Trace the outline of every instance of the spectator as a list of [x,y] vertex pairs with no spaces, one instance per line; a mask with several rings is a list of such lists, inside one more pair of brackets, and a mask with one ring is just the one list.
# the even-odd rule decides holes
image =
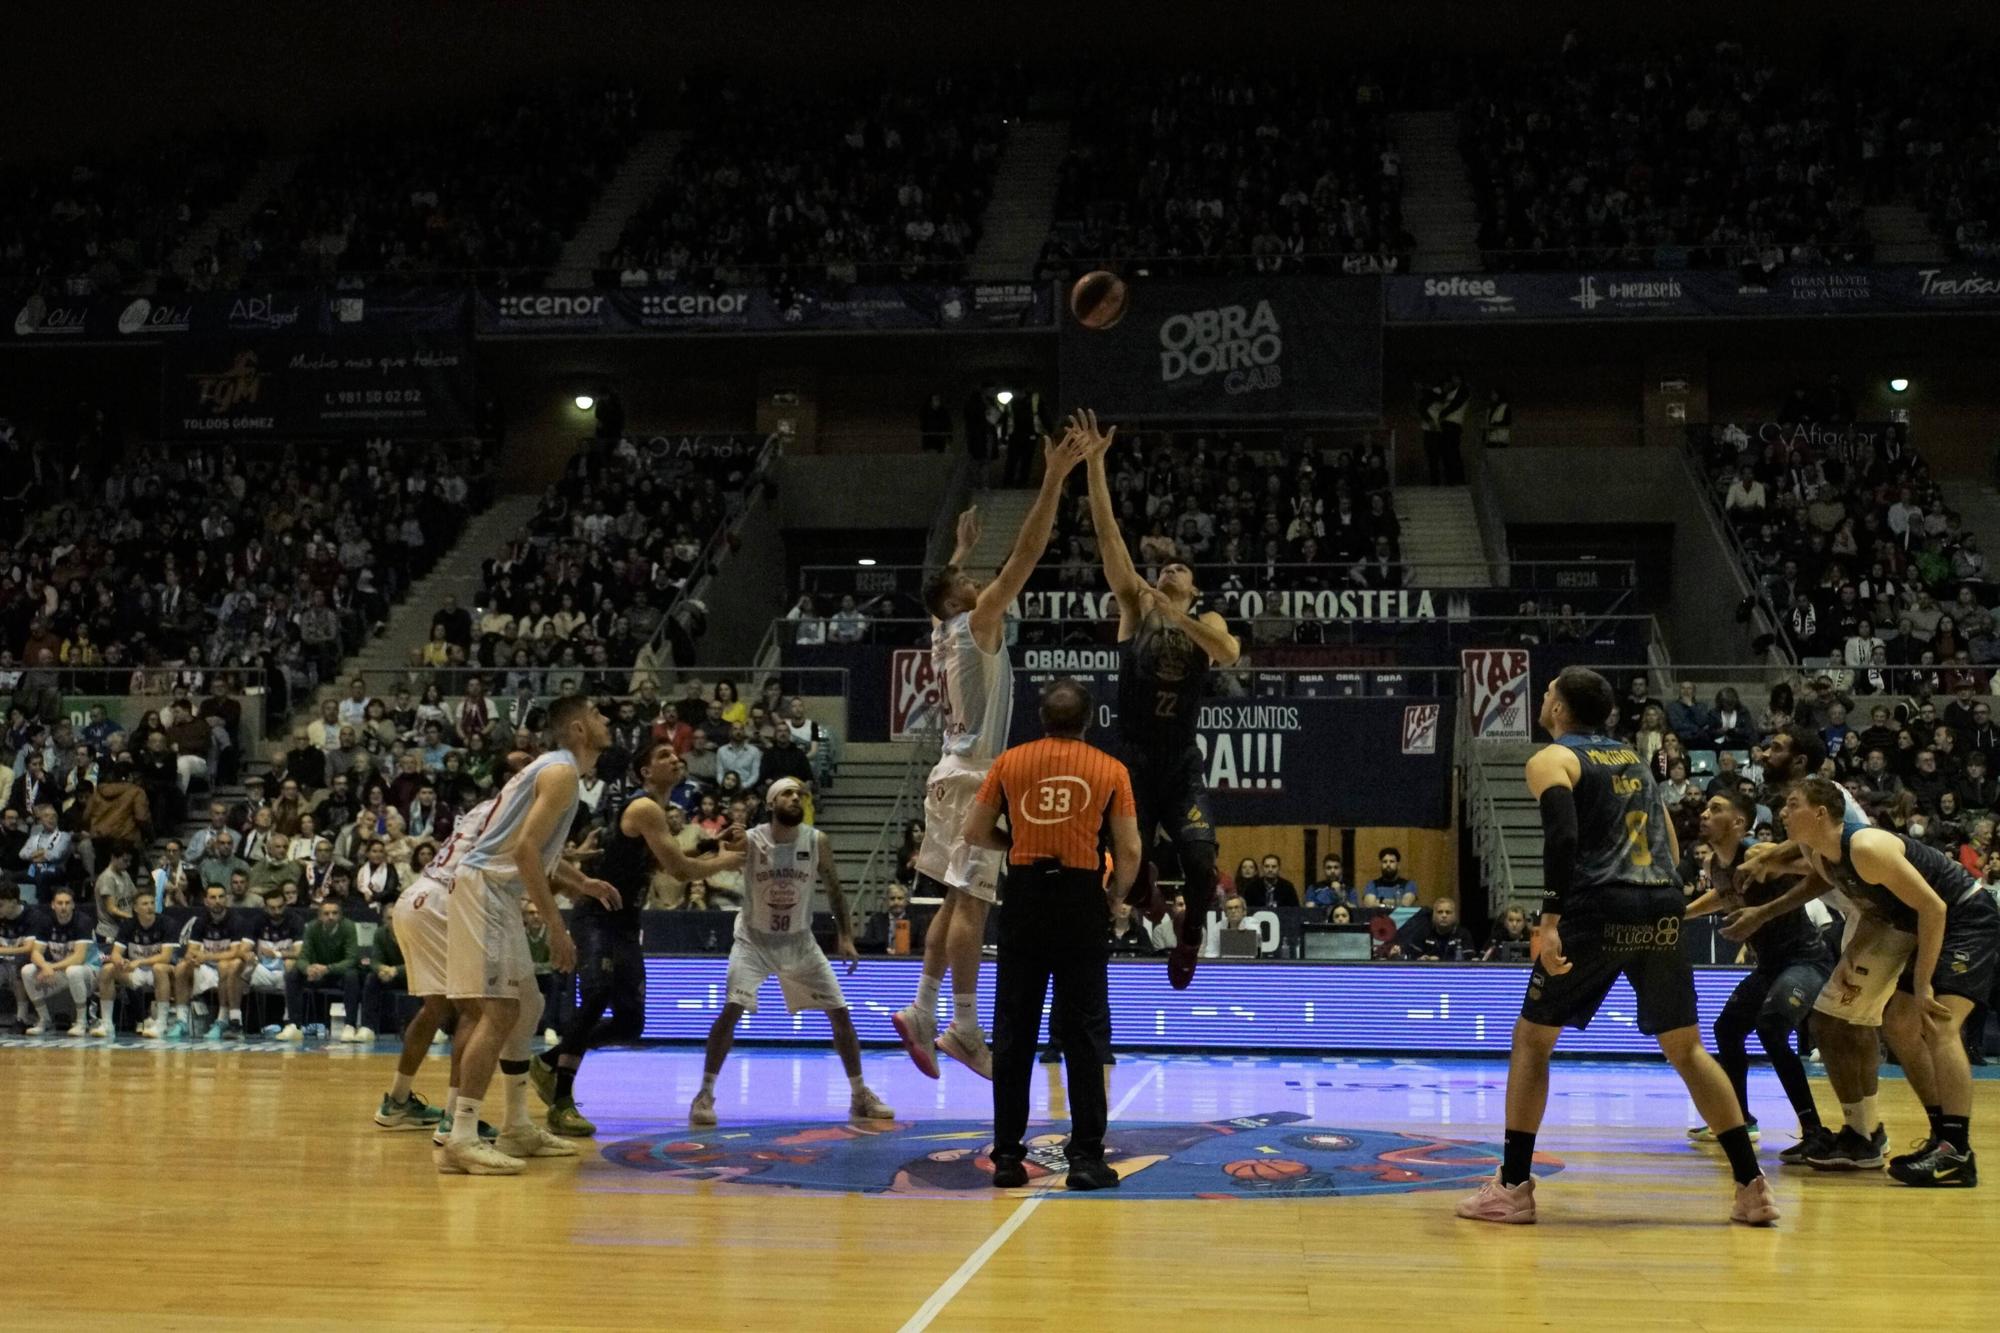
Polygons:
[[95,915],[99,930],[109,939],[114,939],[133,918],[133,903],[140,893],[130,872],[131,854],[120,847],[105,859],[104,867],[96,877],[94,888]]
[[1155,951],[1144,923],[1133,911],[1129,903],[1121,900],[1113,904],[1108,938],[1111,951],[1116,954],[1149,955]]
[[1328,913],[1335,904],[1344,904],[1352,908],[1359,908],[1359,893],[1346,882],[1342,858],[1337,854],[1327,854],[1322,860],[1322,873],[1319,879],[1308,887],[1304,902],[1308,906]]
[[852,594],[842,596],[838,609],[830,620],[827,633],[830,641],[837,644],[853,644],[862,642],[867,636],[869,623],[868,617]]
[[734,774],[745,790],[757,786],[763,753],[747,738],[743,725],[732,725],[727,740],[716,752],[716,765],[719,779]]
[[1666,714],[1669,729],[1689,748],[1704,748],[1716,733],[1713,711],[1697,699],[1695,682],[1682,680],[1677,687],[1677,699],[1667,706]]
[[285,976],[287,1026],[281,1035],[296,1039],[305,1013],[305,998],[308,993],[338,993],[344,1005],[338,1040],[349,1043],[373,1041],[372,1030],[365,1036],[352,1024],[361,1014],[361,986],[360,950],[356,926],[344,917],[342,901],[330,896],[318,904],[314,920],[305,927],[293,961]]
[[[355,870],[354,885],[356,891],[369,908],[382,913],[399,895],[401,883],[396,867],[390,860],[386,843],[379,838],[367,842],[364,862]],[[329,847],[329,859],[333,855]]]
[[397,1032],[402,1030],[398,997],[408,994],[407,964],[392,926],[391,918],[385,916],[382,925],[377,928],[363,963],[364,978],[360,1017],[363,1029],[381,1032]]
[[1526,961],[1532,942],[1533,929],[1522,908],[1510,905],[1503,912],[1500,920],[1495,926],[1487,949],[1482,957],[1482,961]]
[[58,826],[56,806],[46,801],[34,808],[36,823],[26,839],[19,855],[24,899],[31,904],[52,898],[54,890],[71,879],[72,836]]
[[29,1036],[41,1035],[53,1026],[49,1000],[66,991],[71,1000],[73,1017],[67,1035],[80,1038],[86,1034],[88,1003],[96,988],[99,966],[94,923],[89,914],[78,909],[73,893],[66,887],[55,887],[48,907],[32,928],[31,945],[20,970],[20,984],[37,1018],[27,1030]]
[[1301,905],[1296,885],[1282,875],[1282,861],[1278,855],[1266,853],[1260,862],[1258,877],[1248,883],[1237,885],[1237,894],[1244,899],[1246,906],[1260,909],[1286,907],[1295,909]]
[[1224,932],[1252,929],[1247,924],[1247,904],[1242,896],[1233,893],[1223,900],[1220,923],[1212,919],[1205,933],[1201,956],[1205,958],[1216,958],[1220,956]]
[[1475,956],[1478,947],[1459,919],[1457,901],[1449,896],[1435,899],[1428,907],[1410,919],[1399,932],[1397,942],[1401,957],[1408,959],[1462,961]]
[[1363,887],[1361,901],[1362,908],[1379,908],[1412,907],[1417,905],[1418,891],[1416,883],[1402,875],[1400,870],[1401,854],[1398,848],[1391,846],[1380,851],[1380,870],[1378,876]]
[[[763,753],[758,780],[766,785],[786,777],[792,777],[804,784],[809,792],[816,793],[816,779],[810,762],[804,753],[794,742],[790,728],[779,728],[775,736],[771,748]],[[808,818],[812,817],[809,803]]]
[[228,888],[235,877],[242,877],[247,881],[250,864],[235,853],[235,841],[232,834],[224,831],[215,835],[209,842],[198,867],[198,879],[204,890],[213,887]]

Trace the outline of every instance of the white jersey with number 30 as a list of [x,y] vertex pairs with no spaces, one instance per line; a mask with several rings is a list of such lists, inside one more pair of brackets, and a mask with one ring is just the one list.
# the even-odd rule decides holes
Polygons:
[[748,931],[763,934],[810,934],[814,887],[819,877],[818,836],[811,824],[798,825],[794,842],[776,842],[769,824],[750,829],[746,835],[746,860],[743,871],[746,898],[737,918],[735,934],[743,938]]

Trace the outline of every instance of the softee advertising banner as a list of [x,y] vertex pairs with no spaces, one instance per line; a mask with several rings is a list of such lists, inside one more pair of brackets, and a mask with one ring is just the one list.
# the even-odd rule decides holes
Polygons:
[[1862,267],[1791,267],[1750,276],[1734,269],[1702,270],[1431,274],[1385,277],[1387,319],[1391,322],[1489,323],[1516,320],[1569,320],[1781,317],[1794,318],[1844,314],[1918,313],[2000,309],[2000,264],[1949,264]]

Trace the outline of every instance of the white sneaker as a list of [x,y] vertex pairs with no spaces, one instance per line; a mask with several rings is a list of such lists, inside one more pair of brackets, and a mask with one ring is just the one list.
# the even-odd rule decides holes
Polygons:
[[158,1039],[161,1029],[151,1021],[147,1020],[141,1023],[136,1030],[137,1035],[146,1039]]
[[284,1042],[298,1042],[303,1040],[302,1030],[295,1024],[288,1023],[278,1032],[277,1039]]
[[873,1091],[865,1086],[852,1097],[850,1107],[850,1118],[860,1120],[894,1120],[894,1111],[882,1101]]
[[712,1092],[703,1091],[698,1093],[691,1103],[688,1117],[689,1125],[699,1127],[712,1127],[718,1124]]
[[356,1030],[352,1025],[343,1025],[340,1032],[339,1040],[344,1043],[352,1043],[359,1040]]
[[983,1031],[975,1028],[969,1033],[952,1026],[937,1036],[937,1048],[965,1065],[983,1078],[992,1080],[992,1055]]
[[573,1157],[579,1155],[579,1149],[573,1142],[555,1135],[538,1125],[532,1123],[517,1128],[503,1129],[495,1145],[502,1154],[521,1159],[541,1157]]
[[907,1052],[921,1073],[936,1080],[939,1076],[935,1053],[935,1015],[913,1004],[897,1011],[892,1017],[892,1023]]
[[376,1039],[376,1032],[365,1025],[354,1030],[353,1040],[363,1044],[372,1044]]
[[88,1035],[93,1038],[105,1038],[111,1036],[111,1030],[108,1024],[101,1022],[89,1029]]
[[542,1035],[542,1039],[545,1045],[550,1046],[554,1046],[558,1044],[560,1039],[556,1030],[552,1028],[544,1028]]
[[44,1034],[48,1030],[42,1022],[37,1022],[25,1030],[25,1035],[30,1036],[39,1036]]
[[442,1030],[438,1030],[433,1033],[430,1044],[434,1047],[444,1046],[449,1039],[447,1034]]
[[440,1151],[437,1162],[440,1173],[491,1176],[520,1174],[524,1166],[524,1160],[501,1153],[495,1147],[475,1138],[472,1142],[448,1141]]
[[86,1026],[82,1020],[77,1020],[66,1031],[68,1036],[74,1038],[81,1038],[86,1036]]

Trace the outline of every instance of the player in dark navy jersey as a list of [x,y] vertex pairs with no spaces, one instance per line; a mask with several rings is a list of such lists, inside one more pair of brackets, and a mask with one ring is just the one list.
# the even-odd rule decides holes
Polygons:
[[1457,1207],[1459,1217],[1516,1224],[1534,1222],[1533,1143],[1546,1110],[1550,1060],[1563,1027],[1586,1028],[1621,972],[1637,996],[1637,1028],[1656,1039],[1726,1154],[1737,1186],[1730,1221],[1767,1226],[1779,1218],[1775,1198],[1759,1166],[1740,1103],[1725,1072],[1701,1046],[1693,974],[1680,938],[1683,907],[1671,821],[1649,768],[1630,744],[1605,734],[1618,705],[1611,684],[1595,672],[1572,666],[1548,684],[1538,720],[1553,741],[1528,760],[1525,777],[1541,808],[1545,839],[1545,904],[1533,947],[1537,959],[1514,1035],[1507,1089],[1505,1158],[1495,1177]]
[[170,1040],[198,1035],[191,1016],[192,1001],[211,992],[216,995],[216,1007],[205,1035],[210,1040],[220,1040],[226,1032],[226,1016],[232,1006],[240,1006],[244,970],[253,964],[253,948],[246,932],[240,929],[223,886],[211,884],[205,892],[203,907],[184,925],[179,940],[183,955],[176,965],[174,1022],[164,1035]]
[[[1118,428],[1101,431],[1093,411],[1072,415],[1069,427],[1085,440],[1090,507],[1107,583],[1119,606],[1118,756],[1130,772],[1142,843],[1149,857],[1153,842],[1162,830],[1177,845],[1187,907],[1168,961],[1170,985],[1184,990],[1193,977],[1217,881],[1217,838],[1207,798],[1196,724],[1212,666],[1227,668],[1239,661],[1241,646],[1219,613],[1196,610],[1199,596],[1191,567],[1180,561],[1165,563],[1151,585],[1137,573],[1119,529],[1104,462]],[[1140,886],[1149,886],[1152,876],[1142,871]],[[1142,904],[1157,912],[1158,903]]]
[[20,980],[20,972],[32,948],[37,915],[21,898],[19,887],[10,880],[0,878],[0,981],[5,983],[15,1002],[15,1026],[26,1027],[30,1020],[30,1007]]
[[136,1030],[141,1037],[157,1037],[164,1030],[172,992],[172,963],[178,937],[165,918],[159,915],[153,894],[141,892],[133,900],[133,918],[121,924],[115,944],[100,974],[100,1025],[91,1032],[92,1037],[115,1035],[114,1006],[119,988],[151,994],[151,1014],[142,1016]]
[[[1813,777],[1795,785],[1784,806],[1788,832],[1803,849],[1818,875],[1758,910],[1759,916],[1788,908],[1832,887],[1841,890],[1878,929],[1914,935],[1915,945],[1898,968],[1854,964],[1870,955],[1846,952],[1827,989],[1846,987],[1860,1004],[1881,1004],[1883,1034],[1901,1054],[1914,1091],[1922,1098],[1928,1085],[1937,1099],[1930,1135],[1911,1153],[1889,1160],[1891,1178],[1908,1185],[1964,1187],[1976,1185],[1976,1160],[1968,1139],[1974,1080],[1961,1036],[1965,1019],[1990,990],[2000,958],[2000,906],[1953,858],[1908,836],[1881,829],[1856,829],[1843,822],[1840,788],[1829,780]],[[1842,1152],[1828,1159],[1836,1165],[1879,1166],[1879,1150],[1864,1155],[1845,1127],[1840,1136]]]
[[[1772,916],[1747,942],[1755,954],[1755,967],[1737,986],[1717,1017],[1713,1030],[1717,1058],[1728,1074],[1740,1104],[1749,1113],[1747,1036],[1754,1030],[1799,1120],[1801,1141],[1780,1154],[1780,1160],[1793,1165],[1806,1164],[1812,1152],[1830,1149],[1833,1137],[1819,1117],[1803,1062],[1793,1044],[1794,1034],[1806,1028],[1815,999],[1831,973],[1831,955],[1817,927],[1802,907]],[[1700,881],[1703,892],[1686,906],[1689,918],[1775,899],[1790,883],[1753,883],[1739,873],[1756,807],[1749,797],[1735,791],[1710,798],[1701,815],[1701,835],[1705,858]],[[1704,1126],[1689,1133],[1698,1140],[1713,1140],[1713,1132]],[[1748,1119],[1753,1140],[1758,1137],[1756,1116]]]
[[547,1124],[552,1132],[569,1137],[590,1137],[596,1127],[579,1112],[574,1099],[574,1080],[585,1052],[597,1046],[636,1039],[641,1035],[645,1008],[645,980],[641,939],[641,917],[656,866],[689,883],[742,866],[743,828],[733,827],[725,836],[722,851],[702,857],[687,857],[669,831],[665,813],[670,794],[686,773],[686,764],[670,743],[649,739],[634,758],[633,771],[641,784],[608,821],[595,873],[618,890],[621,906],[611,910],[593,898],[580,897],[570,917],[577,949],[580,1001],[567,1022],[559,1045],[531,1060],[530,1082],[549,1109]]
[[73,1021],[66,1034],[72,1037],[86,1036],[87,1008],[97,984],[99,954],[92,915],[78,907],[72,891],[65,887],[55,890],[47,911],[41,915],[33,931],[33,943],[21,972],[21,984],[37,1015],[37,1022],[26,1030],[30,1036],[43,1034],[52,1023],[48,1000],[66,991],[73,1004]]

